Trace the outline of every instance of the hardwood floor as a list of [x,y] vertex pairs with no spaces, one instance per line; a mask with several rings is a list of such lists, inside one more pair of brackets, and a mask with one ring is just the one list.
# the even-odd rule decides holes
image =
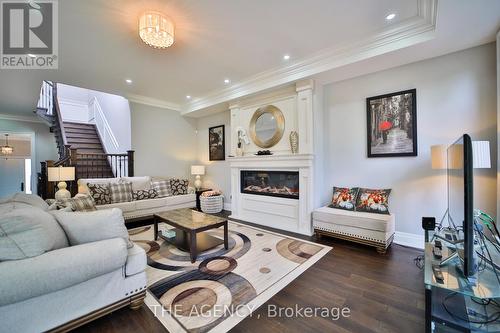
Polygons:
[[[424,297],[423,274],[414,264],[413,258],[421,253],[417,250],[393,244],[385,255],[380,255],[372,248],[339,240],[323,237],[321,243],[333,246],[333,250],[325,256],[261,307],[231,330],[231,332],[284,332],[288,333],[301,332],[351,332],[355,333],[368,332],[424,332]],[[164,328],[144,305],[140,310],[135,311],[125,308],[84,326],[76,332],[166,332]],[[349,307],[351,317],[335,320],[319,317],[307,318],[269,318],[268,313],[268,306],[287,307],[295,307],[296,303],[300,307]]]

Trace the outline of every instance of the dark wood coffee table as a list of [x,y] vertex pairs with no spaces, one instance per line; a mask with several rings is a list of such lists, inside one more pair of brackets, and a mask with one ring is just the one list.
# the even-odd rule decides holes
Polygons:
[[[188,208],[183,208],[154,214],[154,238],[155,242],[159,237],[185,251],[190,253],[191,263],[195,263],[198,253],[215,247],[223,243],[225,248],[228,249],[228,223],[227,219],[207,214]],[[164,236],[158,232],[158,224],[163,222],[174,227],[175,237],[170,238]],[[209,235],[203,231],[221,227],[224,226],[224,240]]]

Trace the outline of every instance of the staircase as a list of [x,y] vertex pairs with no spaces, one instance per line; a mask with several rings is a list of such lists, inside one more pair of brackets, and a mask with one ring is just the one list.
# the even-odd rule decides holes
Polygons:
[[95,125],[91,124],[86,124],[67,122],[63,122],[63,126],[65,131],[67,144],[71,146],[71,149],[77,149],[78,155],[76,161],[76,178],[109,178],[114,177],[114,174],[100,139]]
[[[68,122],[63,122],[57,96],[57,84],[49,81],[44,81],[41,88],[39,100],[35,112],[50,128],[50,132],[54,134],[58,150],[59,161],[41,161],[41,171],[38,175],[38,195],[45,199],[54,197],[55,189],[54,182],[48,180],[48,168],[61,166],[68,167],[75,167],[75,179],[86,178],[104,178],[134,176],[134,151],[130,150],[124,153],[112,154],[107,153],[101,141],[97,127],[93,124],[84,124]],[[76,181],[71,181],[68,188],[74,196],[77,192],[78,187]]]

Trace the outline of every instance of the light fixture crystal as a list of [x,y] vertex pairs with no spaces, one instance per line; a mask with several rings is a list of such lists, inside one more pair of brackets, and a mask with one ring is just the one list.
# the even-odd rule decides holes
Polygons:
[[5,134],[5,145],[0,147],[0,150],[2,155],[11,155],[13,152],[13,147],[9,146],[8,141],[8,134]]
[[139,19],[139,34],[142,40],[148,45],[153,47],[162,49],[171,46],[174,42],[174,26],[172,21],[166,16],[158,12],[148,11],[141,15]]

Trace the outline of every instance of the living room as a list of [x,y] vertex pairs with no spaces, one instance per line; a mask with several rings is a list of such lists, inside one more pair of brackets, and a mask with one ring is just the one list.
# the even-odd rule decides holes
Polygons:
[[[411,0],[282,2],[176,1],[73,1],[1,2],[4,15],[0,99],[0,254],[0,332],[101,331],[236,332],[254,330],[274,332],[411,332],[500,331],[500,242],[497,225],[500,214],[500,123],[499,80],[500,4],[496,1]],[[51,50],[16,43],[16,23],[22,10],[40,22],[24,29],[26,34]]]

